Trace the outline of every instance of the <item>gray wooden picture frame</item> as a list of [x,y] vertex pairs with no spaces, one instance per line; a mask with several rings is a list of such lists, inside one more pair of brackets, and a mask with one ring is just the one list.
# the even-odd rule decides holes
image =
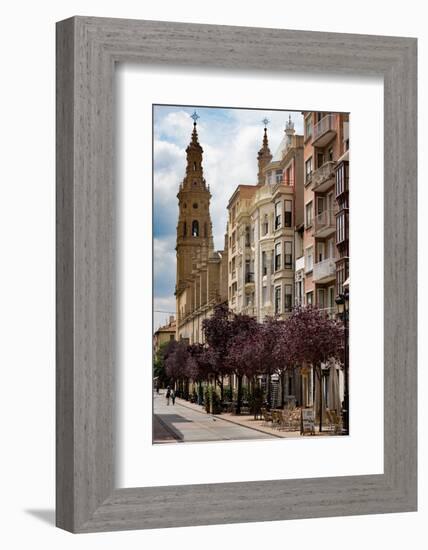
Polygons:
[[[417,141],[417,41],[412,38],[342,34],[82,17],[74,17],[57,23],[57,390],[56,502],[57,526],[73,532],[85,532],[277,520],[331,516],[413,511],[417,509],[417,313],[416,273],[417,269],[416,213]],[[115,213],[114,150],[114,69],[117,62],[190,66],[253,71],[379,75],[384,79],[384,402],[384,473],[378,475],[118,489],[114,485],[115,452],[114,407],[115,383]],[[365,185],[375,185],[368,173]]]

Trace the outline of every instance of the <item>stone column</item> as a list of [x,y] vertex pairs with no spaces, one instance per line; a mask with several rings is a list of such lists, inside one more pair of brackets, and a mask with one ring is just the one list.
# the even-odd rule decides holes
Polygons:
[[270,306],[272,305],[271,296],[272,274],[272,259],[273,251],[269,250],[267,252],[266,250],[267,268],[266,284],[267,288],[267,300],[265,306]]
[[208,299],[207,298],[207,271],[206,266],[205,268],[201,270],[200,281],[201,294],[200,297],[201,304],[202,306],[207,304]]

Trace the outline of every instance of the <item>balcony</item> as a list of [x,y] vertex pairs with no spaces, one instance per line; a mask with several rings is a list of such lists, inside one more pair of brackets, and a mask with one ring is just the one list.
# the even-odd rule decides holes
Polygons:
[[314,220],[314,236],[321,238],[324,238],[335,232],[335,216],[333,210],[325,210],[316,216]]
[[303,256],[299,258],[298,258],[295,263],[295,270],[296,272],[301,270],[304,269],[305,265],[305,257]]
[[319,283],[324,283],[329,282],[335,280],[335,262],[333,258],[330,258],[314,264],[313,269],[313,281]]
[[307,258],[305,261],[305,274],[311,273],[313,270],[313,262],[311,257],[307,257]]
[[253,317],[255,317],[257,312],[256,313],[256,308],[252,305],[247,305],[242,308],[242,314],[247,315]]
[[334,185],[335,179],[335,171],[336,161],[327,161],[319,168],[313,172],[312,177],[312,190],[318,192],[324,192]]
[[337,307],[331,306],[333,307],[330,307],[320,308],[320,311],[329,318],[331,319],[335,319],[337,314]]
[[245,284],[251,285],[254,284],[255,279],[254,278],[254,273],[252,272],[247,272],[245,275]]
[[313,128],[313,134],[312,145],[318,147],[323,147],[327,144],[334,138],[336,134],[335,121],[335,114],[328,114],[321,119]]

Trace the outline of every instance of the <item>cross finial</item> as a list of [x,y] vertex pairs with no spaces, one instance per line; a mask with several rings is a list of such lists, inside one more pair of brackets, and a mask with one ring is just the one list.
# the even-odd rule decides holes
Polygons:
[[263,123],[265,128],[266,128],[270,121],[265,117],[261,122]]
[[191,116],[191,117],[194,121],[194,125],[196,125],[198,119],[200,118],[196,111],[194,111],[194,112]]
[[286,124],[286,132],[290,132],[294,133],[294,124],[291,118],[291,115],[289,115],[289,119],[287,123]]

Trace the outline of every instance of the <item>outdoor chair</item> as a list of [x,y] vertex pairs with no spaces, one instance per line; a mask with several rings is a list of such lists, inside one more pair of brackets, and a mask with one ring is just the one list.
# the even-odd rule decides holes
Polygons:
[[331,431],[334,431],[334,421],[330,410],[329,409],[325,409],[325,416],[327,424],[327,429]]
[[287,431],[291,431],[292,429],[292,414],[288,407],[282,411],[282,420],[281,424],[283,429]]
[[293,408],[290,412],[290,420],[289,424],[291,432],[292,431],[296,431],[300,430],[301,416],[301,412],[299,408],[295,407],[293,407]]
[[280,411],[272,411],[272,427],[275,428],[280,428],[282,416]]
[[330,413],[332,419],[333,429],[333,430],[335,434],[340,434],[342,433],[343,425],[341,415],[338,414],[336,410],[331,410]]
[[280,416],[279,423],[279,429],[282,430],[286,430],[288,425],[289,419],[286,409],[283,410],[279,412]]
[[263,408],[262,407],[261,412],[263,416],[263,424],[264,426],[268,426],[271,422],[272,424],[272,414],[269,412],[268,412],[266,408]]
[[287,430],[289,427],[290,418],[290,414],[287,408],[285,408],[282,413],[282,426],[284,430]]
[[296,408],[296,406],[294,402],[289,402],[286,407],[288,411],[294,411]]

